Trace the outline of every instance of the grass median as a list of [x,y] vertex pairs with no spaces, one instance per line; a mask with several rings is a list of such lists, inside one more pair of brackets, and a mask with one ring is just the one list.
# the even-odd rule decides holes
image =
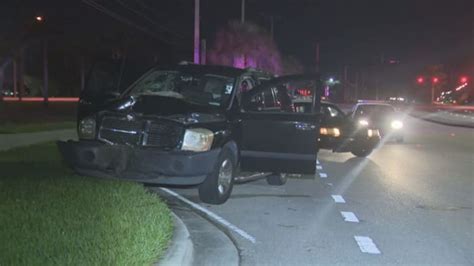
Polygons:
[[70,121],[64,121],[60,122],[56,122],[36,123],[12,123],[0,124],[0,134],[7,134],[24,133],[28,133],[44,131],[58,130],[65,129],[75,129],[76,125],[76,122]]
[[53,102],[49,103],[48,107],[45,107],[42,102],[0,102],[0,134],[24,133],[55,130],[62,129],[73,129],[77,126],[75,122],[76,118],[77,103],[73,102],[69,102],[65,103],[61,102]]
[[169,210],[159,197],[146,191],[141,185],[133,183],[107,180],[76,176],[62,164],[54,143],[46,143],[0,153],[0,265],[149,265],[157,261],[166,249],[172,235],[172,221]]

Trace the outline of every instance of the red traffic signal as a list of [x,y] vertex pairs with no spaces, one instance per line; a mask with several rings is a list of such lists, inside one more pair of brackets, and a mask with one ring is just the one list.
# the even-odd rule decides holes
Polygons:
[[464,76],[460,77],[460,83],[462,83],[463,84],[468,82],[468,77],[467,76]]
[[417,79],[417,83],[420,84],[424,83],[424,78],[422,77],[418,77]]
[[433,77],[432,82],[436,84],[437,83],[439,82],[439,78],[437,77]]

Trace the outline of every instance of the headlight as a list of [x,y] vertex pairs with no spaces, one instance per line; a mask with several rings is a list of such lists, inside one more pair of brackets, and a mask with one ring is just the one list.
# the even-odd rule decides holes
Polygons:
[[362,119],[360,120],[359,121],[359,125],[364,126],[368,126],[369,124],[368,120]]
[[371,138],[376,136],[380,137],[380,135],[379,130],[375,129],[368,129],[368,137]]
[[96,121],[94,118],[90,117],[88,118],[86,118],[80,121],[78,128],[78,135],[80,139],[94,139],[96,134]]
[[320,128],[320,135],[326,135],[335,137],[339,137],[341,135],[340,132],[339,128],[322,128],[324,127]]
[[195,128],[191,129],[187,129],[185,132],[182,146],[182,150],[194,151],[198,152],[207,151],[210,149],[213,142],[214,135],[212,131],[202,128]]
[[403,127],[403,123],[402,122],[398,120],[395,120],[391,122],[391,127],[394,129],[401,129]]

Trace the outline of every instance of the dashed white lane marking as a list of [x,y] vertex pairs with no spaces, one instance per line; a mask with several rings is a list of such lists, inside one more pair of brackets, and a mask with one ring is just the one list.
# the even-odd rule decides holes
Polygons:
[[317,170],[322,170],[322,166],[320,165],[318,165],[316,166]]
[[189,205],[193,208],[204,213],[216,222],[220,223],[222,225],[238,234],[249,241],[254,244],[256,243],[256,239],[252,236],[246,232],[216,214],[205,208],[187,199],[175,192],[169,189],[165,188],[159,188],[163,191],[175,197],[180,200]]
[[354,236],[354,238],[356,241],[361,251],[361,252],[371,254],[381,254],[380,250],[377,247],[370,237],[362,236]]
[[344,220],[344,221],[349,222],[359,223],[359,220],[356,215],[352,212],[347,212],[341,211],[341,215],[343,216]]
[[329,176],[325,173],[319,173],[320,178],[326,178]]
[[317,158],[316,162],[319,166],[320,162]]
[[332,197],[336,203],[346,203],[344,199],[341,195],[332,195]]

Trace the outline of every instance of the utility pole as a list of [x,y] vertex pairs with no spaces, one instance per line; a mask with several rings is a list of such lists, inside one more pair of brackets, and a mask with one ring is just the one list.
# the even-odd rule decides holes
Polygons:
[[49,82],[48,71],[48,41],[46,40],[44,40],[43,47],[43,89],[44,105],[47,106],[48,104],[48,96],[49,98],[48,91]]
[[274,16],[272,16],[274,15],[270,16],[270,30],[272,39],[274,39]]
[[348,79],[348,66],[346,65],[344,66],[343,87],[343,100],[346,101],[347,97],[346,95],[348,95],[347,91],[348,87],[347,85]]
[[355,93],[354,97],[355,95],[354,99],[355,98],[354,100],[356,101],[358,100],[359,88],[359,72],[356,72],[356,74],[355,79],[356,77],[355,84],[355,91],[354,95]]
[[195,5],[194,24],[194,63],[199,65],[200,61],[200,0],[195,0]]
[[85,87],[85,63],[84,56],[81,56],[80,61],[80,81],[81,86],[80,88],[82,93],[84,91]]
[[241,22],[242,24],[245,23],[245,0],[241,0]]
[[25,60],[24,61],[25,48],[23,47],[21,48],[20,48],[19,67],[19,93],[20,101],[23,96],[24,96],[25,92],[24,80]]
[[13,60],[12,69],[13,67],[13,93],[14,97],[17,97],[18,95],[18,62],[16,56]]
[[320,45],[318,41],[316,44],[316,72],[319,73],[320,71]]
[[206,60],[207,54],[206,56],[207,51],[206,44],[206,39],[202,39],[201,42],[201,55],[200,62],[203,66],[204,65],[206,64]]

